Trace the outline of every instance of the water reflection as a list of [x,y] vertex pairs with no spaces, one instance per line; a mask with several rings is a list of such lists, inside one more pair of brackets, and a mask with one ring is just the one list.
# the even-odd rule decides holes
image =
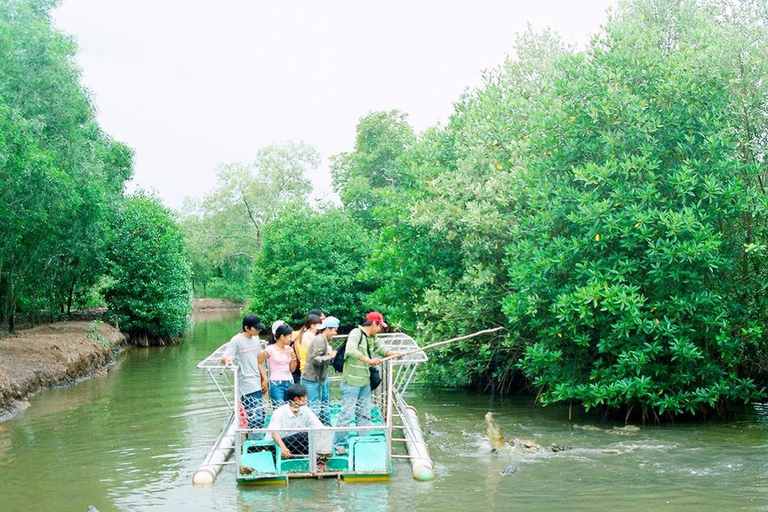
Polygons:
[[8,429],[0,422],[0,460],[5,459],[12,445],[10,433]]
[[242,313],[238,310],[222,309],[212,309],[208,310],[197,310],[192,313],[191,318],[191,322],[193,326],[197,325],[198,327],[202,324],[212,322],[228,321],[234,318],[239,318]]
[[390,484],[381,483],[369,484],[344,484],[332,479],[320,481],[310,481],[312,485],[303,485],[308,481],[296,481],[285,487],[255,487],[242,486],[238,492],[238,510],[244,512],[253,512],[267,510],[279,510],[304,512],[308,510],[308,504],[322,504],[325,510],[372,512],[392,509],[394,504],[390,496]]

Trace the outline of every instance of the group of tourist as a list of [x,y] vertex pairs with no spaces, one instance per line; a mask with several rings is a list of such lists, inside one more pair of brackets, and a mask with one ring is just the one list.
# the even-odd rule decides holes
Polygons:
[[[331,425],[329,368],[336,353],[330,342],[337,333],[340,323],[336,317],[326,315],[320,310],[310,310],[301,328],[295,331],[290,325],[281,320],[274,322],[270,330],[269,345],[262,351],[259,335],[266,328],[257,315],[247,314],[243,319],[241,332],[231,338],[221,359],[227,365],[236,362],[238,369],[238,390],[249,429],[263,428],[265,416],[262,398],[268,392],[274,408],[268,427],[274,440],[284,457],[307,452],[308,432],[282,434],[278,429],[319,428]],[[371,425],[371,392],[369,366],[381,364],[381,357],[398,356],[397,352],[387,350],[375,336],[388,327],[380,313],[370,311],[362,324],[351,331],[347,339],[341,381],[341,410],[336,420],[336,427],[350,426],[354,419],[358,426]],[[349,431],[338,431],[334,437],[334,450],[339,455],[345,455]],[[269,371],[263,364],[268,361]]]

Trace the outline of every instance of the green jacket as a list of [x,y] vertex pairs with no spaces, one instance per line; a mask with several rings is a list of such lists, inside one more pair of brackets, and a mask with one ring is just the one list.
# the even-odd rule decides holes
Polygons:
[[362,387],[370,384],[370,380],[369,365],[359,360],[361,355],[371,358],[378,356],[385,357],[387,350],[377,338],[367,336],[360,326],[352,330],[349,335],[346,342],[346,348],[342,378],[342,382],[355,386]]

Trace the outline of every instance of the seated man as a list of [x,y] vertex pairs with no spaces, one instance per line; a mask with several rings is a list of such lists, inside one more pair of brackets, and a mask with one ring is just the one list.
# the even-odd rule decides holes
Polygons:
[[293,455],[308,455],[309,441],[308,432],[301,432],[283,433],[278,430],[283,429],[316,428],[322,429],[323,425],[312,410],[307,407],[307,391],[305,387],[299,384],[293,384],[285,390],[285,403],[274,411],[267,428],[274,431],[265,435],[271,434],[275,442],[279,446],[282,457],[287,458]]

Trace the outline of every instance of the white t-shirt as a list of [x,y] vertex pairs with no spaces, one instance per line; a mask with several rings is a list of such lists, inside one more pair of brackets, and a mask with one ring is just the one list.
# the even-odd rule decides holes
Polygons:
[[[287,402],[275,410],[272,415],[268,427],[269,430],[309,428],[325,428],[312,410],[307,406],[301,406],[296,417]],[[281,438],[299,432],[285,432],[287,433],[278,432]],[[265,438],[271,438],[271,432],[265,435]]]
[[254,336],[248,338],[241,332],[232,337],[225,348],[224,357],[234,357],[238,365],[238,382],[240,395],[246,395],[261,390],[261,381],[258,362],[258,357],[262,350],[262,342],[258,337]]

